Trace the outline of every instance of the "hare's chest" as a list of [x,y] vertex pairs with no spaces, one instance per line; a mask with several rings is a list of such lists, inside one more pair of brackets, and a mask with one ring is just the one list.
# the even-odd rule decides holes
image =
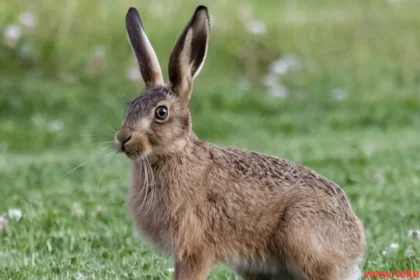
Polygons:
[[172,243],[171,236],[170,214],[171,216],[169,203],[164,201],[161,195],[156,190],[156,188],[152,187],[141,189],[132,186],[128,200],[128,205],[129,211],[137,229],[145,239],[158,249],[166,253],[171,254],[172,250]]

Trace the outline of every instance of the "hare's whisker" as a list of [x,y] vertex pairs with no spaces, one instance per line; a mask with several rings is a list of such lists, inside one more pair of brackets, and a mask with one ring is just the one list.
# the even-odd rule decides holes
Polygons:
[[104,176],[105,172],[105,168],[114,158],[116,154],[117,156],[118,152],[115,152],[111,157],[105,164],[105,165],[102,169],[102,170],[98,183],[96,187],[98,188],[99,187],[102,180]]
[[137,214],[139,214],[143,208],[147,198],[148,194],[147,181],[148,183],[148,175],[146,171],[145,163],[144,159],[142,159],[140,160],[141,164],[141,168],[142,184],[141,188],[138,193],[138,196],[140,196],[140,194],[143,194],[143,200],[140,206],[137,210]]
[[149,200],[149,204],[148,208],[146,212],[146,216],[149,213],[155,202],[156,196],[156,184],[155,179],[151,165],[149,160],[148,157],[145,157],[145,161],[148,172],[151,178],[151,182],[149,183],[151,194],[151,199]]
[[106,155],[112,148],[113,147],[109,147],[102,151],[101,152],[101,153],[85,161],[73,168],[63,175],[62,179],[66,177],[75,171],[91,162],[100,158]]

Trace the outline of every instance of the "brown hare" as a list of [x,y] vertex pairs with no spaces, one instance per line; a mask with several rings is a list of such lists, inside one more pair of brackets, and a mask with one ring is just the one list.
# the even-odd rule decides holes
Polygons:
[[365,242],[363,225],[353,211],[346,194],[339,186],[306,167],[269,155],[232,148],[224,148],[199,140],[193,132],[189,105],[193,87],[193,80],[198,75],[206,57],[210,29],[207,7],[199,6],[177,40],[169,60],[169,83],[165,85],[157,57],[145,33],[140,16],[135,8],[129,8],[126,18],[128,36],[146,86],[146,90],[129,104],[121,127],[114,137],[115,147],[132,159],[132,184],[127,205],[138,229],[154,246],[175,259],[174,280],[205,280],[214,264],[227,263],[244,279],[357,280],[360,276],[359,264],[363,255]]

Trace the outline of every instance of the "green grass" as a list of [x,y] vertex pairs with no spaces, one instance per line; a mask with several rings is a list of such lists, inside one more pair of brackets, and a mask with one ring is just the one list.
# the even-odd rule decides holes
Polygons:
[[[420,68],[419,1],[407,0],[396,3],[375,0],[343,1],[249,1],[255,17],[266,22],[266,34],[249,35],[237,15],[241,5],[233,1],[205,1],[215,19],[207,62],[196,83],[191,107],[195,131],[202,138],[219,144],[250,148],[303,163],[340,184],[349,196],[353,206],[368,230],[368,248],[363,264],[363,270],[420,270],[420,242],[407,237],[409,229],[420,229],[420,133]],[[129,161],[123,156],[103,151],[111,144],[112,134],[121,122],[126,102],[133,98],[143,87],[126,79],[126,70],[133,65],[131,52],[124,33],[124,16],[129,5],[139,7],[147,33],[156,50],[165,73],[168,57],[176,37],[198,3],[191,0],[182,5],[169,1],[148,5],[146,1],[64,1],[41,0],[34,4],[20,0],[13,3],[0,3],[0,30],[16,21],[20,11],[29,10],[38,15],[38,23],[32,33],[25,33],[15,50],[0,44],[0,215],[7,216],[7,209],[20,208],[23,215],[20,221],[9,220],[9,231],[0,235],[0,279],[171,279],[172,261],[156,253],[138,238],[124,207],[128,187]],[[289,53],[301,58],[301,68],[281,78],[289,93],[286,99],[270,97],[258,82],[266,74],[269,62]],[[86,72],[92,47],[98,44],[106,46],[107,68],[95,77]],[[251,60],[240,55],[245,45],[253,53],[268,54],[269,58],[257,57],[255,76],[247,76],[246,64]],[[233,273],[225,266],[217,266],[210,279],[235,279]],[[333,99],[332,92],[338,88],[344,89],[349,96],[343,100]],[[240,84],[245,77],[253,84],[245,91]],[[398,243],[400,248],[383,253],[391,243]],[[412,250],[415,256],[407,257],[406,250]]]

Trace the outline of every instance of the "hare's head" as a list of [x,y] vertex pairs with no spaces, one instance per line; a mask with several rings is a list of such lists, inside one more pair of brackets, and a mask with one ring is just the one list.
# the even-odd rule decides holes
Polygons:
[[133,159],[144,156],[168,154],[182,150],[191,137],[192,129],[189,104],[193,86],[193,81],[200,71],[206,56],[209,34],[209,20],[207,8],[199,5],[191,19],[177,39],[169,60],[169,83],[165,85],[157,57],[145,33],[138,11],[134,8],[130,8],[126,17],[126,23],[129,40],[139,65],[140,71],[146,86],[145,91],[129,103],[121,128],[115,135],[114,141],[117,149]]

